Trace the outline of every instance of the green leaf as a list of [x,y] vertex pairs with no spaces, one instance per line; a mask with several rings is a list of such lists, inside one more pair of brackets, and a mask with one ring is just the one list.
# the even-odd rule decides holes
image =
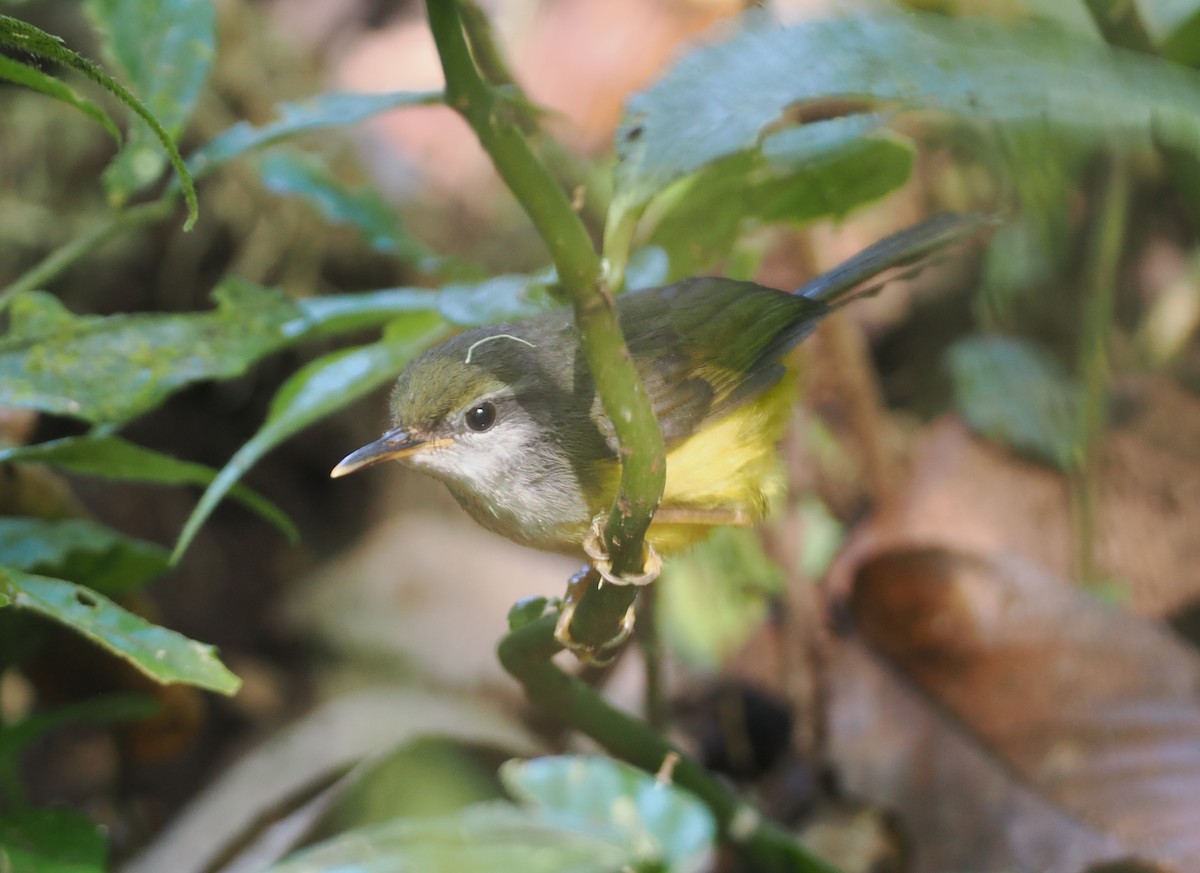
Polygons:
[[65,46],[61,40],[27,23],[8,16],[0,15],[0,45],[10,46],[60,63],[82,73],[116,97],[146,123],[167,153],[183,191],[189,213],[183,229],[189,230],[194,224],[198,214],[198,205],[193,180],[178,151],[173,138],[141,101],[122,85],[90,61]]
[[972,430],[1045,462],[1065,468],[1074,464],[1079,447],[1075,442],[1080,390],[1061,366],[1043,350],[1026,340],[1000,336],[973,336],[960,341],[948,350],[947,359],[953,383],[956,406]]
[[[34,462],[47,464],[72,473],[118,480],[170,485],[208,486],[215,478],[217,471],[198,463],[181,460],[129,442],[117,436],[86,435],[8,449],[0,449],[0,463]],[[298,532],[289,517],[275,504],[244,485],[238,484],[229,492],[230,496],[276,526],[292,541],[298,540]]]
[[431,289],[413,288],[395,288],[372,291],[300,299],[295,302],[303,317],[294,325],[293,332],[303,334],[305,338],[322,337],[380,326],[409,313],[436,312],[440,306],[439,292]]
[[0,341],[0,403],[84,419],[96,423],[120,424],[155,407],[171,394],[196,381],[229,378],[242,374],[254,362],[296,340],[284,328],[293,329],[303,313],[282,293],[228,278],[213,292],[218,306],[213,312],[171,315],[72,316],[53,296],[35,291],[12,301],[10,330]]
[[[215,52],[215,3],[190,0],[87,0],[86,9],[105,41],[107,54],[125,71],[132,90],[140,94],[149,110],[174,142],[193,110],[207,77]],[[156,134],[148,125],[133,123],[126,145],[103,174],[110,199],[120,206],[133,194],[160,178],[167,159],[155,143]]]
[[581,830],[600,832],[613,829],[620,844],[628,846],[639,858],[665,861],[669,870],[692,870],[710,849],[716,838],[715,824],[707,808],[694,796],[625,763],[601,756],[557,756],[506,762],[500,769],[501,780],[517,799],[539,807],[548,820]]
[[877,199],[903,185],[910,175],[915,152],[910,142],[886,131],[878,131],[882,119],[875,116],[851,116],[789,129],[765,138],[760,149],[724,159],[685,179],[665,192],[649,222],[657,223],[648,241],[665,249],[671,261],[671,280],[708,271],[725,259],[750,222],[807,222],[824,216],[842,217],[860,205]]
[[509,610],[507,616],[507,624],[510,632],[517,630],[539,619],[545,612],[549,603],[548,597],[540,596],[530,596],[518,600]]
[[1054,24],[1075,35],[1099,42],[1104,41],[1101,32],[1087,5],[1085,0],[1017,0],[1018,4],[1032,17]]
[[815,580],[822,578],[839,553],[845,539],[845,529],[841,522],[831,514],[828,507],[812,492],[801,497],[797,507],[802,523],[803,536],[800,549],[798,566],[806,578]]
[[0,816],[0,870],[13,873],[105,873],[108,850],[106,840],[98,827],[79,813],[62,809],[38,809]]
[[447,321],[458,326],[471,326],[523,319],[546,311],[560,305],[549,292],[554,280],[553,271],[543,273],[500,275],[473,282],[451,282],[437,290],[407,287],[302,299],[295,301],[301,316],[285,330],[293,340],[323,337],[375,327],[411,313],[438,313]]
[[[1003,163],[995,172],[1010,174],[1021,208],[1020,213],[1004,222],[991,238],[985,258],[983,285],[994,314],[1006,314],[1020,299],[1032,297],[1063,268],[1069,268],[1069,202],[1088,155],[1078,146],[1053,136],[1045,129],[1013,130],[1004,131],[994,138],[997,155]],[[1053,305],[1053,295],[1040,295],[1047,304]]]
[[396,821],[350,831],[298,854],[292,859],[269,869],[268,873],[330,873],[334,871],[353,871],[357,873],[392,873],[396,871],[419,871],[423,873],[460,873],[485,870],[489,873],[621,873],[636,861],[630,848],[585,831],[567,829],[545,821],[535,813],[499,803],[474,806],[452,816]]
[[33,89],[74,107],[87,115],[103,127],[119,143],[121,139],[120,131],[107,113],[96,104],[79,95],[63,82],[37,69],[0,54],[0,78]]
[[1139,19],[1153,43],[1165,57],[1182,64],[1195,65],[1200,59],[1200,3],[1195,0],[1134,0]]
[[448,321],[459,326],[472,326],[519,320],[540,314],[561,304],[551,296],[550,289],[555,279],[553,271],[534,274],[516,274],[495,276],[476,282],[444,284],[438,295],[439,312]]
[[257,162],[260,178],[269,191],[282,196],[298,196],[312,203],[328,222],[354,227],[375,251],[396,255],[401,261],[430,267],[436,260],[432,254],[403,228],[394,209],[370,186],[351,187],[335,177],[317,157],[292,150],[280,150],[261,156]]
[[332,92],[299,102],[277,105],[278,120],[259,127],[243,121],[232,126],[192,155],[189,162],[193,175],[198,178],[234,158],[303,133],[357,123],[381,113],[399,108],[442,103],[442,92],[390,92],[373,94],[345,92]]
[[175,632],[153,624],[125,610],[104,596],[83,586],[62,580],[24,573],[17,570],[0,568],[0,602],[6,601],[9,606],[30,611],[65,625],[126,661],[152,679],[163,684],[184,683],[230,695],[236,693],[241,681],[219,661],[212,647],[191,640]]
[[82,584],[111,596],[140,587],[169,568],[167,551],[155,544],[125,536],[103,525],[84,519],[52,520],[16,517],[0,519],[0,564],[27,572],[54,576]]
[[672,182],[726,157],[756,149],[764,134],[785,123],[808,104],[840,103],[852,95],[854,103],[846,112],[928,110],[953,118],[1010,126],[1045,127],[1076,142],[1128,148],[1162,143],[1200,154],[1200,75],[1141,54],[1118,50],[1072,34],[1059,27],[1036,23],[1005,26],[994,21],[905,13],[806,22],[790,27],[748,26],[728,40],[693,51],[647,91],[630,99],[618,133],[615,193],[608,225],[622,230],[647,201]]
[[674,557],[664,569],[659,592],[664,633],[674,650],[693,663],[715,667],[744,643],[750,634],[766,618],[768,598],[779,591],[781,580],[780,569],[764,554],[757,531],[743,528],[718,528],[713,535],[687,552]]
[[1053,24],[1073,33],[1095,40],[1102,40],[1102,35],[1085,0],[983,0],[940,0],[933,6],[926,0],[900,0],[905,6],[918,9],[934,9],[941,14],[960,17],[980,17],[995,21],[1007,21],[1034,18]]
[[408,361],[428,345],[445,337],[448,331],[442,320],[432,315],[413,314],[391,323],[382,341],[366,346],[338,351],[311,362],[296,373],[280,388],[273,400],[266,421],[260,430],[238,450],[207,489],[186,524],[172,555],[173,563],[180,559],[203,523],[228,490],[265,454],[299,431],[394,378]]

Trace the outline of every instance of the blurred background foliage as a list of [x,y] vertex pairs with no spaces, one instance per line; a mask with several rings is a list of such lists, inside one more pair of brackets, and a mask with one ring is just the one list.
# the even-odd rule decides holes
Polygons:
[[[942,209],[995,214],[993,232],[834,318],[804,347],[805,391],[784,449],[791,494],[761,531],[725,531],[670,565],[650,610],[662,635],[589,677],[619,706],[657,711],[676,737],[842,870],[1099,870],[1106,859],[1141,857],[1112,869],[1192,869],[1200,858],[1200,711],[1195,700],[1200,497],[1200,290],[1195,231],[1200,182],[1200,3],[1187,0],[966,0],[853,4],[790,0],[748,10],[722,0],[525,0],[468,6],[478,59],[575,203],[615,276],[634,289],[710,272],[793,288],[888,233]],[[526,316],[557,304],[544,248],[464,124],[440,103],[441,74],[420,5],[405,2],[28,0],[0,4],[0,697],[0,870],[263,870],[302,843],[332,838],[278,869],[309,872],[371,862],[431,870],[738,869],[736,859],[715,854],[708,813],[681,791],[656,801],[653,780],[606,759],[565,757],[497,767],[507,757],[589,749],[523,700],[492,657],[508,606],[522,596],[558,594],[573,562],[523,551],[472,527],[439,487],[396,468],[331,484],[329,467],[382,429],[384,390],[410,356],[461,327]],[[161,138],[175,143],[197,185],[200,212],[191,230],[182,185]],[[130,104],[158,119],[157,136]]]

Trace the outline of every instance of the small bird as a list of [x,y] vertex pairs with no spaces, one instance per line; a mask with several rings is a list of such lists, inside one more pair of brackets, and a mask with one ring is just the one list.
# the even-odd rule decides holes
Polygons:
[[[792,293],[725,278],[692,278],[667,286],[626,293],[616,298],[616,311],[629,350],[659,422],[667,451],[665,489],[646,540],[661,553],[688,547],[716,525],[747,525],[759,521],[784,484],[775,449],[789,418],[795,386],[795,368],[785,357],[835,306],[882,286],[881,273],[916,262],[981,228],[984,218],[945,214],[889,237]],[[572,309],[563,308],[519,322],[491,325],[462,333],[415,358],[401,374],[390,396],[391,428],[379,439],[346,456],[330,473],[335,478],[391,458],[443,480],[461,506],[481,525],[518,543],[548,551],[581,556],[594,518],[611,506],[620,477],[619,454],[613,428],[599,400],[577,336]]]

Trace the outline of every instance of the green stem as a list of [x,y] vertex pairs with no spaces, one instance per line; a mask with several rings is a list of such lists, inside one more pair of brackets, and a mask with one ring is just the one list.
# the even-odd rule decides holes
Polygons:
[[1125,233],[1129,190],[1128,169],[1121,159],[1113,157],[1103,184],[1083,285],[1085,295],[1077,371],[1084,387],[1076,423],[1075,445],[1078,451],[1069,478],[1074,519],[1077,577],[1086,584],[1096,582],[1095,548],[1095,448],[1103,434],[1107,417],[1107,393],[1111,377],[1109,345],[1112,330],[1117,277]]
[[1156,53],[1154,44],[1142,23],[1135,4],[1129,0],[1085,0],[1085,4],[1105,41],[1118,46],[1152,54]]
[[660,614],[658,610],[660,591],[657,585],[650,585],[642,593],[638,607],[637,638],[644,662],[644,673],[643,712],[650,727],[659,731],[664,730],[668,723],[669,713],[663,679],[663,653],[660,632]]
[[[622,465],[620,485],[605,526],[604,539],[616,575],[633,575],[642,571],[644,536],[662,494],[665,477],[665,449],[657,421],[627,349],[617,321],[614,302],[605,283],[602,264],[585,227],[562,189],[535,155],[505,101],[483,80],[467,45],[457,3],[452,0],[427,0],[426,7],[446,79],[446,102],[468,121],[502,178],[531,219],[548,248],[565,295],[573,305],[576,324],[595,387],[616,434]],[[597,644],[612,638],[634,593],[610,584],[582,603],[574,627],[576,639],[585,644]],[[591,632],[598,626],[601,631],[594,640]]]
[[171,193],[159,200],[129,208],[117,213],[85,234],[56,249],[0,291],[0,311],[8,306],[15,297],[26,292],[40,289],[74,263],[126,230],[168,218],[176,207],[176,197]]
[[677,761],[671,773],[673,783],[695,794],[712,813],[723,838],[745,856],[755,870],[795,873],[837,873],[836,869],[807,850],[786,830],[761,818],[760,814],[697,763],[667,742],[648,724],[610,706],[596,691],[582,681],[561,671],[550,659],[561,649],[553,638],[554,616],[545,616],[513,632],[501,641],[498,654],[506,670],[523,684],[530,697],[552,706],[554,713],[595,740],[609,752],[649,772],[657,772],[669,754]]
[[458,5],[463,27],[470,45],[472,57],[483,78],[492,85],[516,86],[516,80],[497,45],[488,17],[475,0],[459,0]]

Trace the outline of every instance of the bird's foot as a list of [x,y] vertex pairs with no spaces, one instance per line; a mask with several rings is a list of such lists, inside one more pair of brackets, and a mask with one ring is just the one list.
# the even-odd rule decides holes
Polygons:
[[643,563],[643,572],[635,575],[618,575],[613,571],[611,559],[604,546],[603,535],[604,515],[595,518],[582,546],[592,563],[572,577],[562,603],[554,634],[555,638],[561,645],[574,653],[581,661],[594,666],[603,666],[610,662],[633,632],[636,616],[634,605],[630,605],[621,621],[618,631],[612,638],[598,645],[579,642],[572,635],[571,626],[577,606],[590,586],[595,580],[593,573],[600,577],[596,585],[601,587],[605,582],[623,586],[643,586],[652,583],[662,572],[662,558],[650,544],[646,542]]
[[617,585],[643,586],[654,582],[661,573],[663,564],[661,557],[649,542],[644,543],[643,573],[633,575],[618,575],[613,572],[611,559],[604,545],[603,534],[605,515],[596,515],[583,542],[583,547],[597,573],[601,576],[602,581]]
[[563,599],[554,631],[555,640],[574,654],[581,661],[589,666],[602,667],[612,662],[625,642],[631,637],[636,621],[635,607],[631,604],[623,617],[617,633],[610,639],[598,645],[580,642],[572,636],[571,625],[578,605],[587,586],[587,580],[592,568],[586,567],[570,579],[567,592]]

